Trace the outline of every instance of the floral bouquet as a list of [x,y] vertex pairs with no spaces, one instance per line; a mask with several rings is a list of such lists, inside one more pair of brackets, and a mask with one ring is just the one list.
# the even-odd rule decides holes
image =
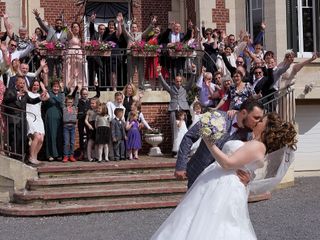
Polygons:
[[222,137],[226,131],[226,122],[224,116],[220,113],[216,111],[212,112],[207,112],[203,114],[200,120],[201,125],[200,130],[199,132],[201,137],[204,138],[208,139],[213,142],[214,142]]

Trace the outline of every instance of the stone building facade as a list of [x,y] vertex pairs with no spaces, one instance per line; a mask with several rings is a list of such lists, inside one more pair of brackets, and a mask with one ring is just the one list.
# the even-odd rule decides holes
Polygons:
[[[200,26],[203,20],[207,27],[224,29],[227,34],[233,33],[237,35],[242,29],[252,33],[254,18],[259,17],[268,24],[265,33],[265,44],[266,48],[274,51],[279,63],[282,59],[285,51],[290,45],[292,35],[289,23],[292,22],[290,8],[304,11],[311,8],[310,16],[314,24],[314,47],[319,53],[320,38],[319,27],[319,1],[283,0],[187,0],[160,0],[156,1],[142,0],[122,1],[129,2],[131,6],[129,10],[138,23],[139,27],[143,30],[149,23],[151,14],[156,15],[164,30],[171,21],[180,22],[184,30],[190,18],[196,25]],[[0,12],[7,12],[14,21],[15,29],[20,25],[28,25],[31,34],[37,25],[31,10],[35,8],[40,10],[41,15],[51,24],[62,11],[66,22],[70,23],[83,15],[84,8],[74,6],[74,0],[0,0]],[[314,113],[318,112],[320,96],[320,82],[319,59],[301,71],[297,76],[296,84],[297,120],[305,123],[299,137],[310,143],[312,136],[320,137],[320,118],[308,115],[310,111]],[[168,124],[169,119],[166,110],[169,99],[168,94],[161,92],[146,92],[143,100],[144,102],[142,110],[150,124],[162,128],[167,140],[162,146],[165,152],[170,152],[171,140]],[[312,143],[308,144],[302,143],[303,150],[297,152],[297,159],[310,158],[320,155],[320,143]],[[303,92],[305,84],[313,83],[313,91],[305,96]],[[298,62],[302,61],[309,55],[300,49],[300,53],[294,61]],[[103,100],[109,100],[113,99],[112,92],[103,94]],[[303,20],[299,19],[297,26],[304,26]],[[298,162],[298,168],[303,168],[303,164]],[[304,40],[303,36],[297,40]],[[320,163],[316,165],[320,170]],[[308,107],[308,112],[304,111]]]

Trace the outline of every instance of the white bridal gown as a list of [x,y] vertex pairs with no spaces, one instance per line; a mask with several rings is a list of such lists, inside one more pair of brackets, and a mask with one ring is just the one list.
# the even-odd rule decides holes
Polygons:
[[[186,194],[182,201],[151,238],[153,240],[246,240],[257,239],[249,217],[248,207],[247,203],[248,197],[248,193],[247,189],[240,181],[234,170],[224,170],[216,161],[204,170]],[[244,143],[238,140],[227,141],[222,150],[225,154],[230,154],[240,148]],[[251,162],[242,168],[252,175],[253,171],[263,166],[263,159]]]

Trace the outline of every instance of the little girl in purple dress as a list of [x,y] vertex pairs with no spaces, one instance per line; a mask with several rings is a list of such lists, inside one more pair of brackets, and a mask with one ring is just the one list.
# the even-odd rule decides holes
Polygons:
[[138,150],[141,149],[141,137],[139,127],[138,117],[138,113],[135,111],[131,111],[129,120],[126,125],[126,130],[128,131],[127,135],[127,139],[126,146],[129,156],[130,161],[131,160],[134,159],[138,159]]

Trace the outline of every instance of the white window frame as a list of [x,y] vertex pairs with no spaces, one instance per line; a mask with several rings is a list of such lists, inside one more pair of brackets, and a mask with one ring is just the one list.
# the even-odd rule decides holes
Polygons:
[[256,0],[250,0],[248,1],[249,7],[249,12],[248,12],[250,20],[249,32],[254,40],[255,35],[254,37],[253,34],[254,36],[253,31],[253,14],[252,14],[254,10],[258,10],[258,9],[260,10],[261,9],[263,15],[262,16],[262,21],[264,21],[264,13],[265,9],[264,4],[264,0],[261,0],[261,5],[262,3],[261,7],[255,8],[253,8],[253,1],[258,1]]
[[[305,52],[301,50],[304,48],[303,31],[303,19],[302,14],[303,10],[302,1],[304,0],[297,0],[297,8],[298,28],[298,48],[297,57],[300,58],[308,58],[312,57],[312,52]],[[312,8],[313,30],[313,35],[314,39],[313,43],[314,47],[313,47],[315,52],[316,46],[316,21],[316,4],[315,0],[312,0]]]

